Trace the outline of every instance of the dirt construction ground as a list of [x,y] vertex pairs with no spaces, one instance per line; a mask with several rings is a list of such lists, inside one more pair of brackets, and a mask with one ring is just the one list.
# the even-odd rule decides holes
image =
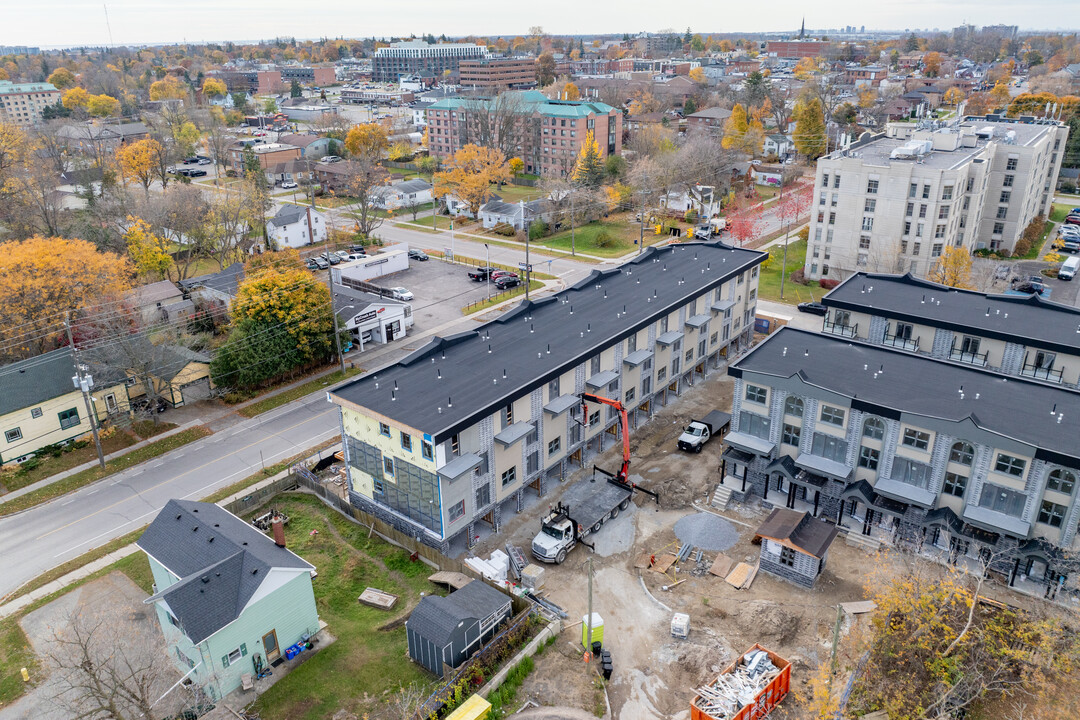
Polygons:
[[[699,455],[683,454],[674,447],[681,428],[693,417],[715,408],[730,410],[733,382],[719,373],[668,404],[648,424],[631,432],[631,480],[661,494],[659,506],[647,495],[638,495],[634,505],[595,534],[596,553],[583,547],[575,549],[562,566],[544,565],[546,597],[564,609],[569,616],[556,644],[537,659],[536,668],[517,695],[520,701],[579,709],[603,716],[606,710],[604,692],[595,684],[597,664],[582,661],[581,622],[588,604],[587,562],[591,557],[593,572],[593,610],[603,618],[604,646],[612,652],[614,671],[606,689],[612,717],[627,720],[689,717],[689,704],[696,687],[706,683],[735,657],[758,642],[793,663],[792,690],[801,687],[817,664],[829,657],[838,603],[863,599],[863,573],[877,563],[901,562],[868,554],[837,540],[829,551],[828,564],[811,592],[760,572],[749,589],[737,590],[707,571],[718,552],[705,551],[699,563],[692,557],[666,574],[639,567],[642,557],[678,552],[674,524],[682,518],[702,512],[719,479],[720,442],[709,443]],[[731,546],[723,552],[734,562],[757,563],[758,547],[752,543],[753,531],[768,513],[753,502],[707,520]],[[538,528],[540,508],[556,500],[565,486],[555,486],[539,505],[504,523],[503,532],[480,543],[473,552],[483,557],[509,539],[527,552]],[[673,612],[689,613],[692,628],[688,639],[674,639],[669,632]],[[619,466],[618,446],[595,459],[598,466],[613,469]],[[777,718],[797,709],[797,700],[790,695]],[[844,622],[841,637],[850,629],[851,621]],[[685,580],[667,592],[662,587]],[[566,484],[585,476],[579,471]]]

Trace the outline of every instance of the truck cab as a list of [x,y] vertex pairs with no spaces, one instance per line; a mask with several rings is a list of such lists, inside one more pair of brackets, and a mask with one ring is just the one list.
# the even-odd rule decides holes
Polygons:
[[698,421],[692,421],[684,430],[678,439],[678,445],[679,449],[686,451],[700,452],[705,443],[710,439],[711,435],[710,428],[703,423]]
[[573,525],[569,519],[558,513],[551,513],[542,520],[541,530],[534,538],[532,544],[532,551],[535,557],[544,562],[560,564],[576,543]]

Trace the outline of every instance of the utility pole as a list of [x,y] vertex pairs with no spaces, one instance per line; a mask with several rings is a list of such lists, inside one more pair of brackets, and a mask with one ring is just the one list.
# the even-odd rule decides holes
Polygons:
[[639,245],[638,255],[642,254],[643,248],[644,224],[646,211],[645,211],[644,198],[648,191],[643,190],[640,191],[642,200],[641,201],[640,222]]
[[588,557],[588,567],[587,571],[588,577],[588,628],[587,635],[586,652],[591,652],[593,632],[593,603],[592,580],[593,576],[592,567],[592,557]]
[[[106,466],[98,430],[96,418],[91,402],[90,391],[93,387],[93,380],[92,376],[84,374],[84,367],[81,362],[78,350],[73,340],[69,313],[65,312],[65,318],[64,323],[68,341],[72,351],[76,374],[72,379],[76,389],[81,390],[90,424],[100,466],[104,470]],[[151,412],[155,411],[151,407]]]
[[571,184],[570,196],[571,212],[570,220],[571,224],[571,252],[572,256],[576,256],[575,243],[575,228],[574,205],[574,189]]
[[843,617],[843,606],[837,605],[837,615],[833,633],[830,670],[834,675],[836,671],[837,655],[840,631]]
[[781,165],[780,178],[780,191],[776,207],[778,212],[784,214],[784,245],[780,292],[780,299],[784,300],[784,294],[786,274],[786,269],[788,246],[788,228],[789,226],[787,212],[782,206],[783,200],[784,178],[783,165]]
[[[490,268],[490,254],[489,243],[484,243],[485,251],[485,268]],[[491,282],[490,271],[488,271],[486,279],[487,293],[487,299],[490,300],[491,296]]]
[[332,274],[332,266],[329,262],[329,241],[330,233],[327,233],[324,247],[326,251],[328,288],[330,296],[330,308],[333,320],[333,324],[335,344],[339,361],[340,370],[343,376],[345,373],[345,365],[343,356],[340,332],[337,314],[334,304],[334,286]]
[[530,253],[529,236],[529,229],[526,221],[524,200],[519,200],[519,206],[521,213],[522,221],[522,225],[525,235],[525,247],[526,253],[525,266],[525,298],[528,302],[530,293],[531,277]]

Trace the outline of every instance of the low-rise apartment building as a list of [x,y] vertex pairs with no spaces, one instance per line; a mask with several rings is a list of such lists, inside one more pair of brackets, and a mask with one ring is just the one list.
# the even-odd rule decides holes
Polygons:
[[442,43],[430,44],[421,40],[412,40],[391,43],[390,46],[377,49],[373,59],[372,79],[376,82],[397,82],[400,76],[427,73],[441,76],[448,71],[452,73],[458,71],[460,62],[465,59],[487,58],[488,54],[486,46],[469,43]]
[[244,173],[244,158],[245,150],[249,147],[264,170],[270,170],[281,164],[300,159],[302,153],[301,148],[283,143],[267,143],[246,145],[242,143],[236,143],[228,148],[228,164],[229,168],[239,173]]
[[61,93],[56,87],[49,83],[15,83],[0,79],[0,122],[22,126],[34,125],[41,122],[44,109],[60,101]]
[[620,153],[622,146],[622,114],[614,108],[599,101],[566,101],[550,100],[538,91],[507,92],[497,98],[446,98],[431,105],[426,111],[430,152],[441,159],[449,158],[465,144],[481,142],[491,124],[487,119],[491,111],[516,114],[518,118],[512,131],[517,133],[518,155],[525,162],[525,172],[553,177],[564,177],[572,171],[582,144],[590,132],[594,135],[602,157]]
[[889,123],[887,133],[869,136],[817,160],[815,202],[811,216],[810,240],[805,266],[806,277],[842,279],[852,272],[907,272],[924,277],[947,246],[1011,253],[1031,220],[1048,214],[1069,128],[1062,123],[1022,117],[1016,120],[992,115],[968,118],[953,126],[935,128],[913,123]]
[[855,273],[822,299],[829,310],[823,321],[823,332],[886,346],[942,360],[949,360],[1009,375],[1080,389],[1080,309],[1045,300],[1038,296],[995,295],[948,287],[907,275]]
[[771,504],[812,512],[871,542],[893,543],[926,552],[952,563],[988,562],[1012,583],[1031,582],[1038,589],[1054,587],[1066,570],[1059,562],[1064,551],[1077,549],[1079,454],[1075,440],[1080,429],[1080,395],[1076,391],[833,335],[783,328],[734,363],[727,370],[735,379],[732,430],[725,438],[723,485],[740,499],[752,494]]
[[759,266],[766,254],[716,243],[689,243],[651,249],[621,267],[596,272],[575,286],[539,301],[523,303],[502,317],[470,331],[432,341],[400,362],[330,392],[330,400],[340,406],[343,441],[352,504],[447,552],[452,539],[458,544],[475,538],[476,523],[483,521],[498,531],[505,512],[522,509],[528,490],[544,496],[549,483],[586,464],[589,457],[618,441],[618,414],[591,404],[583,414],[580,394],[586,391],[623,401],[634,429],[670,397],[724,364],[726,358],[748,345],[753,333]]
[[461,60],[459,67],[459,84],[463,87],[501,90],[533,87],[537,84],[536,77],[536,59],[525,57],[523,58],[494,58]]

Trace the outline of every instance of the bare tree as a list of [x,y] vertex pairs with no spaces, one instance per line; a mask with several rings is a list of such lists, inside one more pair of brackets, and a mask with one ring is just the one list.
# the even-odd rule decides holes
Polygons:
[[69,164],[69,157],[72,152],[72,143],[68,124],[63,122],[54,120],[34,127],[34,136],[40,149],[39,155],[49,164],[58,175],[68,170]]
[[51,165],[31,163],[27,168],[12,177],[7,188],[10,193],[9,206],[7,211],[11,232],[17,236],[26,237],[37,234],[52,237],[62,235],[67,213],[64,207],[64,196],[56,189],[57,178]]
[[523,101],[520,93],[504,92],[493,98],[475,97],[466,100],[458,114],[460,124],[463,115],[462,141],[499,150],[507,159],[519,156],[522,148],[526,146],[525,140],[533,125],[528,108]]
[[345,186],[352,204],[355,209],[354,216],[358,230],[362,234],[370,238],[371,233],[382,224],[383,219],[376,214],[376,205],[372,190],[384,183],[389,174],[375,159],[362,157],[349,161],[346,170]]

